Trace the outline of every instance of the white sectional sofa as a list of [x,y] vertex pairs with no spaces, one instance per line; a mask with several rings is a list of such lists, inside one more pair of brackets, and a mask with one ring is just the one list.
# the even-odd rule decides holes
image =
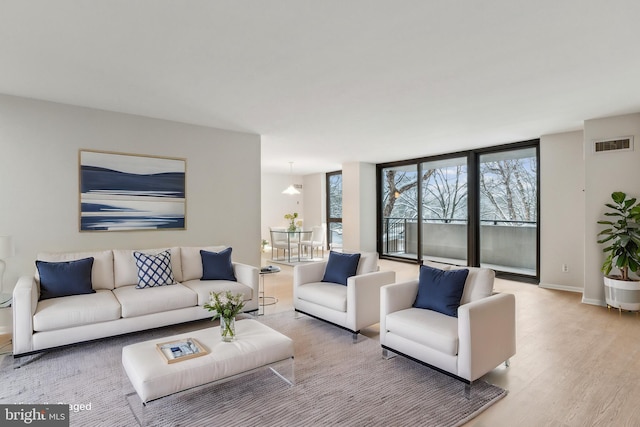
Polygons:
[[13,355],[17,357],[64,345],[211,317],[212,313],[203,308],[203,304],[208,301],[210,292],[230,291],[243,294],[245,303],[243,311],[249,312],[258,310],[259,282],[258,268],[249,265],[233,262],[233,270],[237,281],[225,280],[202,280],[203,268],[200,250],[219,253],[225,246],[177,247],[163,249],[136,249],[137,252],[155,254],[170,249],[171,263],[175,284],[138,289],[138,268],[131,249],[120,249],[89,252],[67,253],[38,253],[38,261],[60,262],[77,260],[90,257],[94,258],[91,274],[91,284],[95,293],[59,297],[41,300],[38,269],[34,276],[22,276],[13,291]]

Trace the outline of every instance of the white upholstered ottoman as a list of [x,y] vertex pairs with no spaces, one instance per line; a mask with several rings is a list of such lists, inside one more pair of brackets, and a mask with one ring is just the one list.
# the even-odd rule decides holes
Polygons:
[[[220,381],[281,362],[290,361],[290,372],[284,375],[272,369],[277,374],[293,386],[293,340],[253,319],[236,320],[237,339],[232,342],[222,342],[218,326],[206,329],[125,346],[122,351],[122,361],[124,369],[133,387],[143,403],[199,386]],[[210,352],[206,355],[169,364],[157,350],[156,344],[186,338],[194,338]]]

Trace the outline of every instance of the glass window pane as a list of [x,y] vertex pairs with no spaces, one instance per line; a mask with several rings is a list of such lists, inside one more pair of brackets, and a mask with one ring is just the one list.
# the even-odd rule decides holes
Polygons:
[[503,271],[536,276],[537,230],[537,157],[535,147],[480,155],[480,174],[479,180],[480,188],[480,260],[481,266]]
[[342,219],[342,173],[335,174],[329,175],[328,179],[329,187],[328,191],[329,199],[329,217],[332,218]]
[[338,250],[342,249],[343,245],[342,232],[342,222],[329,222],[329,232],[330,246],[329,246],[331,250]]
[[467,200],[467,161],[466,157],[453,158],[422,163],[422,258],[431,260],[460,265],[467,265],[467,221],[468,217]]
[[327,173],[327,179],[326,183],[327,187],[327,219],[328,227],[327,242],[330,249],[342,249],[342,199],[343,195],[342,190],[342,171]]
[[417,237],[418,209],[418,177],[417,164],[391,167],[382,170],[382,180],[381,184],[382,194],[382,253],[386,255],[417,259],[418,242]]

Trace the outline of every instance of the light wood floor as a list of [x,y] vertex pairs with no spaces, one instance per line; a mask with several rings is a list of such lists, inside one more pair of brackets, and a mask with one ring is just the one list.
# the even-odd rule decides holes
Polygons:
[[[511,359],[511,366],[507,368],[502,365],[483,377],[487,381],[509,390],[508,396],[465,425],[477,427],[518,426],[640,426],[640,317],[632,313],[623,313],[581,303],[581,294],[543,289],[535,285],[496,279],[495,291],[515,293],[517,308],[517,355]],[[265,314],[292,310],[292,267],[280,265],[282,272],[265,276],[265,294],[278,297],[278,304],[265,307]],[[418,277],[418,265],[379,260],[381,270],[395,270],[398,282]],[[363,331],[367,337],[376,338],[379,334],[378,324]],[[274,264],[265,258],[262,265]]]

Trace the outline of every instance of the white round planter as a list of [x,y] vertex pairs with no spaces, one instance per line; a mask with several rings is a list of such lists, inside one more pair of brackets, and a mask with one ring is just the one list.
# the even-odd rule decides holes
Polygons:
[[605,298],[608,307],[619,308],[617,309],[632,311],[640,311],[640,281],[624,281],[604,276],[605,294]]

